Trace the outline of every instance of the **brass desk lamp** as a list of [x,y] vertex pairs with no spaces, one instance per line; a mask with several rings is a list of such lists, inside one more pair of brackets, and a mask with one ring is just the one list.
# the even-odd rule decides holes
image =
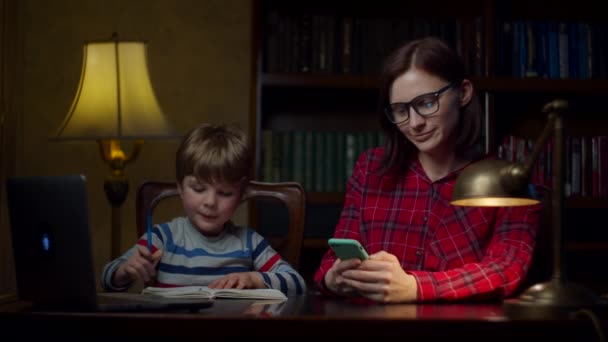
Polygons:
[[[111,40],[89,42],[84,45],[83,62],[80,83],[71,107],[57,133],[57,140],[97,140],[100,156],[111,169],[111,176],[104,182],[104,189],[108,200],[112,207],[111,258],[120,256],[120,243],[121,227],[120,208],[126,198],[128,191],[128,183],[125,173],[125,166],[137,158],[143,145],[143,139],[166,138],[175,136],[156,99],[148,72],[146,43],[141,41],[120,41],[114,33]],[[121,148],[120,140],[133,140],[133,151],[127,155]]]
[[552,239],[553,261],[552,275],[549,281],[531,286],[518,298],[505,300],[503,304],[506,314],[512,316],[540,317],[553,316],[562,316],[579,309],[593,307],[601,303],[599,296],[586,288],[566,280],[563,271],[563,250],[564,242],[563,235],[564,167],[565,153],[564,146],[565,141],[562,115],[568,108],[568,103],[564,100],[555,100],[546,104],[542,111],[548,115],[548,121],[536,143],[531,156],[525,165],[499,160],[484,160],[474,164],[463,170],[456,182],[452,198],[452,205],[473,206],[511,206],[528,205],[538,203],[529,184],[531,170],[546,142],[553,135],[555,143],[552,158],[553,165],[552,194],[551,201],[552,209]]

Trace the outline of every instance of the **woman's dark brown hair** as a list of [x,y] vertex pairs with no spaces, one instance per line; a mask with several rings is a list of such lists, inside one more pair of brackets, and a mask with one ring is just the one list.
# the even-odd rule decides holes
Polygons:
[[[407,165],[408,161],[417,151],[414,145],[406,139],[396,125],[387,119],[383,109],[389,104],[391,87],[393,83],[399,76],[412,69],[418,69],[449,82],[460,82],[465,79],[469,79],[465,66],[459,55],[440,39],[433,36],[409,42],[403,45],[396,50],[386,59],[381,77],[379,108],[378,112],[381,126],[386,136],[385,143],[385,153],[383,157],[381,173],[402,171]],[[459,124],[457,128],[456,153],[464,155],[474,148],[480,138],[482,112],[477,98],[474,93],[472,98],[467,105],[461,108]]]

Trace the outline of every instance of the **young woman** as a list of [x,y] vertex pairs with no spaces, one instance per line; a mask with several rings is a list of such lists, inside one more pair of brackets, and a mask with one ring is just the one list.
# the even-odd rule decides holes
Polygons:
[[366,260],[338,260],[331,249],[326,253],[315,275],[315,283],[326,295],[360,296],[379,302],[402,302],[499,298],[511,295],[525,277],[531,261],[541,209],[541,205],[506,208],[457,207],[449,204],[457,176],[465,167],[481,158],[476,148],[481,133],[481,111],[474,95],[474,87],[459,56],[441,40],[430,37],[407,43],[395,51],[386,61],[382,76],[380,122],[386,137],[385,146],[368,150],[359,157],[348,182],[345,204],[333,237],[357,239],[371,256]]

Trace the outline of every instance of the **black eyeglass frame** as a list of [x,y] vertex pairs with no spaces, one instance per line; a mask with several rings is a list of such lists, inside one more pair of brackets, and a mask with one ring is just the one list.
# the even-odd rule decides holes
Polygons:
[[[439,96],[443,93],[460,83],[458,82],[452,82],[438,90],[434,92],[422,94],[416,97],[408,102],[399,102],[391,103],[385,106],[384,111],[386,115],[390,122],[397,124],[402,123],[408,121],[410,117],[409,113],[410,113],[411,104],[415,102],[419,99],[428,96],[433,96],[437,104],[437,108],[431,113],[421,114],[415,106],[413,106],[414,111],[419,115],[423,117],[427,117],[433,115],[439,111]],[[404,119],[400,121],[395,121],[392,109],[392,106],[397,104],[407,106],[407,110],[408,116]]]

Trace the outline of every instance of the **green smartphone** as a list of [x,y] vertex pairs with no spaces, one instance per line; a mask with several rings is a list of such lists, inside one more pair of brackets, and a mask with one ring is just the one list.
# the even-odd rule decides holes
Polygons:
[[328,240],[329,247],[330,246],[338,257],[342,260],[352,259],[354,258],[362,260],[366,260],[369,256],[363,247],[358,241],[353,239],[348,239],[332,238]]

